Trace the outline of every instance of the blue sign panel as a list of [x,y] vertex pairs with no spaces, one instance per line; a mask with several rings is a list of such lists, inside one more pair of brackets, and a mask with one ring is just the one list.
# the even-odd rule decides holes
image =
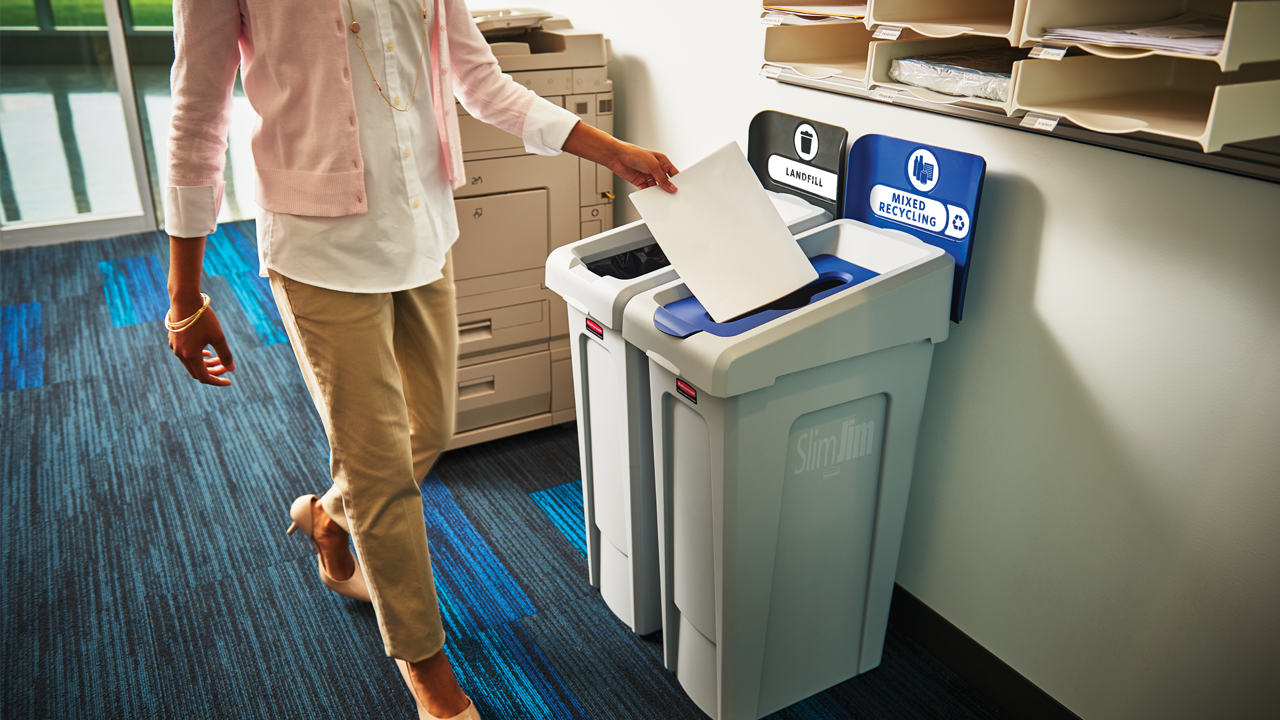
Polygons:
[[951,319],[957,323],[961,319],[975,224],[985,171],[985,160],[979,156],[881,135],[865,135],[856,140],[849,151],[842,216],[875,226],[905,231],[947,252],[955,261]]

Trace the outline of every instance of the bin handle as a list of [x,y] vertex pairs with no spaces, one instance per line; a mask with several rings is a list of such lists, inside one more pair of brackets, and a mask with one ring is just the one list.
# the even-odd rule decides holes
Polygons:
[[479,321],[460,325],[458,327],[459,340],[461,343],[473,342],[481,340],[490,339],[493,337],[492,319],[487,319]]
[[465,400],[484,395],[496,393],[495,376],[488,376],[486,377],[458,382],[458,387],[459,391],[458,400]]
[[646,355],[657,364],[678,377],[680,377],[681,373],[678,367],[669,360],[657,353],[651,350],[647,350]]
[[567,295],[562,295],[562,297],[569,306],[585,315],[589,315],[591,314],[584,304],[573,298]]

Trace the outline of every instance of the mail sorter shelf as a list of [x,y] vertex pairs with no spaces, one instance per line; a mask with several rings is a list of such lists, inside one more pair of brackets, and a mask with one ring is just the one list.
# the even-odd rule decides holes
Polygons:
[[1016,45],[1021,36],[1026,0],[870,0],[865,23],[870,28],[884,25],[905,27],[928,37],[952,37],[960,35],[973,35],[1005,38],[1008,43]]
[[1252,64],[1232,73],[1222,73],[1212,64],[1181,58],[1155,57],[1127,60],[1083,56],[1054,61],[1023,61],[1017,84],[1013,87],[1014,107],[1067,119],[1081,127],[1101,133],[1126,133],[1139,131],[1194,142],[1207,153],[1219,151],[1225,144],[1280,135],[1280,63]]
[[[824,79],[833,84],[865,88],[870,87],[868,73],[871,47],[879,43],[872,39],[872,32],[859,22],[802,26],[782,26],[766,28],[765,35],[764,61],[766,68],[789,69],[803,76],[815,79]],[[923,36],[907,31],[901,36],[905,39],[919,39]]]
[[1019,78],[1020,67],[1028,62],[1050,62],[1046,61],[1021,61],[1014,63],[1005,102],[979,97],[950,95],[896,81],[890,76],[893,60],[930,55],[963,53],[967,51],[978,51],[995,48],[1010,48],[1002,38],[967,36],[951,38],[934,38],[918,40],[901,40],[893,42],[874,41],[869,52],[867,77],[868,87],[889,88],[901,93],[906,93],[928,103],[963,106],[1002,114],[1006,116],[1016,116],[1025,113],[1013,105],[1014,88]]
[[[769,25],[798,25],[864,23],[866,3],[861,3],[861,12],[856,11],[859,4],[846,0],[803,0],[800,4],[793,5],[778,3],[763,2],[761,12],[762,22]],[[820,11],[828,8],[831,15],[819,16]],[[806,12],[788,12],[789,7]]]
[[[1280,182],[1280,134],[1256,140],[1225,145],[1219,152],[1205,153],[1198,143],[1141,131],[1123,134],[1101,133],[1077,126],[1067,118],[1051,130],[1023,125],[1023,118],[1006,116],[1002,113],[961,103],[945,104],[930,102],[910,94],[891,92],[892,104],[917,110],[955,117],[1092,145],[1273,182]],[[843,95],[864,100],[883,101],[882,97],[872,96],[873,90],[832,78],[812,78],[790,69],[766,65],[760,74],[779,82]]]
[[[1201,0],[1193,4],[1180,0],[1027,0],[1021,40],[1022,46],[1029,47],[1041,42],[1056,46],[1075,46],[1099,56],[1122,59],[1157,56],[1186,58],[1216,63],[1222,71],[1237,70],[1242,64],[1280,60],[1280,0],[1235,2],[1228,0]],[[1190,9],[1229,17],[1222,51],[1213,56],[1138,48],[1131,48],[1043,39],[1047,28],[1076,28],[1103,25],[1153,23],[1177,17]]]

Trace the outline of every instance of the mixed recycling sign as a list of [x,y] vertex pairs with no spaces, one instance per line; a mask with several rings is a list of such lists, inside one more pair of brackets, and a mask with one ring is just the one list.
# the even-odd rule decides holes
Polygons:
[[985,171],[985,160],[979,156],[881,135],[866,135],[855,141],[848,154],[844,204],[844,216],[880,227],[900,229],[946,251],[956,262],[956,275],[953,287],[952,320],[959,322],[962,312],[974,224]]
[[[970,229],[969,213],[962,205],[948,203],[898,187],[877,183],[870,189],[869,198],[871,210],[878,217],[903,224],[957,241],[963,240],[968,236]],[[914,189],[922,193],[930,193],[937,186],[941,173],[939,163],[935,155],[926,148],[917,148],[909,157],[906,164],[906,177]]]

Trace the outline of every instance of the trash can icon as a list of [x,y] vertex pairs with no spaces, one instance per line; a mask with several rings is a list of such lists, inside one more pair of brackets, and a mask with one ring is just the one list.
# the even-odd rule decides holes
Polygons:
[[802,130],[800,133],[800,154],[804,156],[809,156],[812,151],[812,146],[814,138],[813,134],[807,130]]

